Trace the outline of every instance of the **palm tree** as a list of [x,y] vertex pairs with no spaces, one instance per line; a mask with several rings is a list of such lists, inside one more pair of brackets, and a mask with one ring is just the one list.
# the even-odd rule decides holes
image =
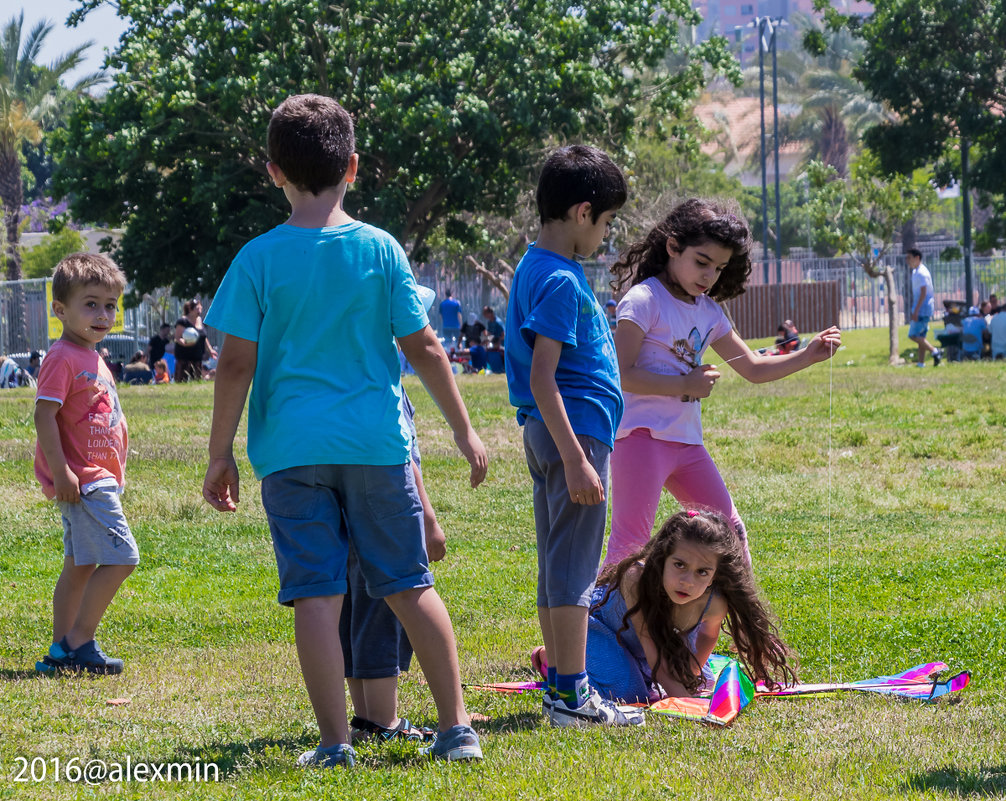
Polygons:
[[89,41],[60,56],[49,65],[38,64],[37,60],[45,40],[54,28],[54,24],[44,19],[35,24],[22,41],[24,11],[10,19],[0,34],[0,190],[6,235],[5,251],[6,271],[8,280],[19,280],[21,276],[21,260],[19,244],[23,190],[20,155],[23,144],[39,144],[46,123],[61,106],[60,99],[66,92],[81,93],[104,80],[103,72],[94,73],[78,80],[69,91],[61,83],[62,78],[81,63],[85,52],[93,43]]
[[[834,32],[823,30],[819,21],[805,14],[793,14],[793,31],[783,28],[791,47],[779,50],[777,71],[781,104],[797,111],[792,117],[780,120],[783,139],[808,141],[810,145],[803,162],[818,160],[835,168],[841,178],[848,177],[848,160],[855,155],[862,130],[891,117],[882,105],[871,100],[851,73],[864,45],[845,30]],[[799,43],[807,32],[815,32],[825,45],[820,57],[810,53]],[[744,73],[747,92],[756,92],[758,87],[758,67],[749,67]]]

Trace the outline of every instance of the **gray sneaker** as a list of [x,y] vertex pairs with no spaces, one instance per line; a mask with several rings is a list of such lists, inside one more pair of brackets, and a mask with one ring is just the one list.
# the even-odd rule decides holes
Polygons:
[[443,732],[438,733],[436,741],[431,745],[420,750],[422,754],[447,761],[470,760],[481,760],[483,756],[478,735],[470,726],[458,724]]
[[323,749],[320,745],[315,749],[305,752],[298,757],[296,764],[300,767],[316,766],[317,767],[328,768],[340,766],[349,768],[354,766],[356,754],[351,745],[340,743]]
[[621,706],[601,697],[592,687],[586,703],[571,709],[562,698],[554,700],[551,722],[554,727],[585,726],[592,724],[600,724],[614,726],[645,726],[643,709]]

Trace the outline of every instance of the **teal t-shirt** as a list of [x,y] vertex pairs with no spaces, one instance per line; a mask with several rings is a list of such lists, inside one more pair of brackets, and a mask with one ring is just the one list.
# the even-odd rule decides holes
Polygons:
[[429,322],[405,253],[390,234],[361,222],[313,230],[283,224],[249,242],[234,258],[206,316],[206,324],[231,335],[257,343],[257,363],[250,395],[248,414],[248,456],[258,478],[289,467],[322,464],[393,465],[409,462],[410,436],[402,415],[400,365],[394,339],[420,330]]

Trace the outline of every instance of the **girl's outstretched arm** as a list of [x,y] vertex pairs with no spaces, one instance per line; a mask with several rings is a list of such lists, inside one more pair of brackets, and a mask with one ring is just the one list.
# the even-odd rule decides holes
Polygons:
[[817,334],[806,347],[789,354],[774,356],[763,355],[753,352],[734,330],[711,344],[712,349],[741,376],[754,383],[764,383],[782,378],[831,357],[841,345],[841,333],[838,327],[833,326]]
[[721,374],[711,365],[702,365],[683,375],[667,375],[655,373],[636,365],[645,334],[643,330],[632,321],[623,320],[618,323],[614,336],[619,367],[622,390],[639,394],[673,396],[688,396],[694,398],[703,398],[710,396],[713,386]]

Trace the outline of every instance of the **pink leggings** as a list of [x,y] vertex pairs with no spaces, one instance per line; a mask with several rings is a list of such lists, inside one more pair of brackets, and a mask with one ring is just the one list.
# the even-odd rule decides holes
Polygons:
[[627,437],[617,440],[610,459],[612,519],[610,536],[604,566],[616,563],[642,548],[651,537],[662,486],[684,507],[715,511],[726,517],[738,534],[750,561],[744,524],[714,463],[704,446],[652,439],[647,429],[635,429]]

